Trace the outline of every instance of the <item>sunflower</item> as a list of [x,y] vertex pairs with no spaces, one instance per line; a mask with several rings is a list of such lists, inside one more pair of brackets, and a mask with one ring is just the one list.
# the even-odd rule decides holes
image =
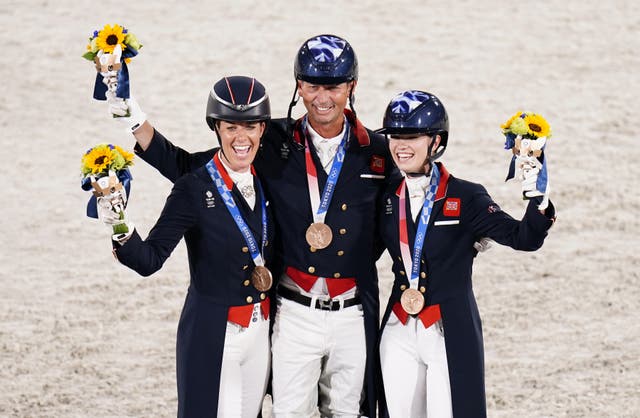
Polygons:
[[82,172],[84,176],[92,174],[95,175],[105,172],[107,172],[113,159],[113,151],[108,145],[101,145],[93,148],[84,155],[82,159]]
[[105,25],[104,27],[98,34],[96,43],[98,47],[98,49],[102,49],[104,53],[112,53],[116,45],[120,44],[123,50],[127,47],[124,43],[125,35],[124,28],[117,24],[114,24],[113,27],[109,25]]
[[550,136],[550,127],[548,123],[541,115],[530,113],[525,116],[524,120],[527,126],[528,130],[527,134],[537,138]]

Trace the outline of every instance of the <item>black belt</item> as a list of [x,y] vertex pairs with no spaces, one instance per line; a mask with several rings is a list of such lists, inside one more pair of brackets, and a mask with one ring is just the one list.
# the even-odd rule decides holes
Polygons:
[[[331,299],[327,300],[323,299],[315,299],[315,305],[312,306],[316,309],[331,311],[335,311],[352,306],[361,304],[360,296],[356,296],[350,299],[340,300]],[[278,294],[282,297],[300,304],[311,307],[314,299],[299,293],[284,286],[280,286],[278,289]]]

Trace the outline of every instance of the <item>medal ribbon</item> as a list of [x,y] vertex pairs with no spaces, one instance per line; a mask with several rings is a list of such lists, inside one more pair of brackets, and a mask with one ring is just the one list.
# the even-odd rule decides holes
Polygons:
[[259,195],[262,212],[262,245],[260,249],[250,229],[243,218],[239,210],[227,185],[233,183],[224,167],[219,159],[217,152],[212,160],[205,165],[211,177],[229,212],[236,223],[246,242],[255,265],[258,266],[264,266],[264,261],[262,255],[267,237],[267,219],[266,202],[260,181],[256,177],[258,188],[257,197]]
[[337,149],[321,198],[320,197],[316,168],[311,156],[310,147],[309,143],[310,139],[306,134],[307,118],[305,117],[302,124],[305,130],[306,141],[305,148],[305,160],[311,205],[313,214],[314,222],[324,223],[327,212],[344,160],[346,143],[350,133],[350,127],[349,123],[345,118],[345,133]]
[[411,210],[406,205],[405,191],[406,189],[406,182],[403,178],[399,200],[399,226],[400,248],[405,271],[409,271],[409,266],[411,266],[410,287],[415,289],[418,287],[420,268],[421,253],[426,236],[429,220],[432,210],[440,178],[440,171],[434,163],[431,175],[430,184],[426,194],[416,231],[412,255],[409,248],[406,213]]

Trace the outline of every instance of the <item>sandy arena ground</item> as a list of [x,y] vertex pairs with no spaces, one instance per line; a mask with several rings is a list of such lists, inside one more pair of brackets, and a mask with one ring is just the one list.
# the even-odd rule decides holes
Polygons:
[[[635,125],[640,89],[637,73],[640,62],[640,7],[633,0],[512,2],[493,0],[484,2],[384,1],[324,2],[216,1],[119,2],[6,0],[0,5],[1,73],[4,86],[0,101],[3,159],[0,169],[2,181],[0,273],[0,417],[175,417],[175,330],[188,283],[186,252],[182,243],[159,273],[144,279],[113,260],[107,228],[83,215],[88,194],[80,190],[79,163],[83,151],[100,142],[114,142],[131,149],[134,140],[106,115],[106,104],[91,99],[94,67],[81,58],[89,33],[107,23],[125,24],[145,46],[130,66],[133,92],[151,121],[172,140],[190,150],[205,149],[216,142],[203,119],[207,93],[213,82],[224,75],[246,74],[255,76],[269,88],[275,115],[284,115],[293,88],[292,63],[297,48],[310,36],[329,32],[348,38],[359,56],[360,70],[356,108],[366,126],[378,128],[386,104],[395,93],[412,87],[437,93],[447,107],[451,123],[450,145],[442,160],[454,175],[484,184],[497,202],[516,218],[525,210],[517,183],[503,183],[509,157],[498,125],[520,108],[543,113],[554,131],[546,151],[558,219],[541,251],[526,254],[497,246],[477,258],[474,275],[475,290],[484,322],[488,412],[491,417],[640,417],[640,339],[639,310],[640,232],[638,186],[640,152]],[[172,185],[141,161],[137,161],[129,214],[144,237],[158,216]],[[388,258],[379,261],[383,305],[390,281]]]

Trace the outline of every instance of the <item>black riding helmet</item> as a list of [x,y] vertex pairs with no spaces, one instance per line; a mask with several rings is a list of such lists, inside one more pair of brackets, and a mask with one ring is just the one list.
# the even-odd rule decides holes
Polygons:
[[270,102],[264,86],[255,78],[243,76],[232,76],[225,77],[216,82],[209,94],[206,112],[206,121],[210,128],[215,131],[215,123],[219,120],[231,122],[267,122],[271,119]]

